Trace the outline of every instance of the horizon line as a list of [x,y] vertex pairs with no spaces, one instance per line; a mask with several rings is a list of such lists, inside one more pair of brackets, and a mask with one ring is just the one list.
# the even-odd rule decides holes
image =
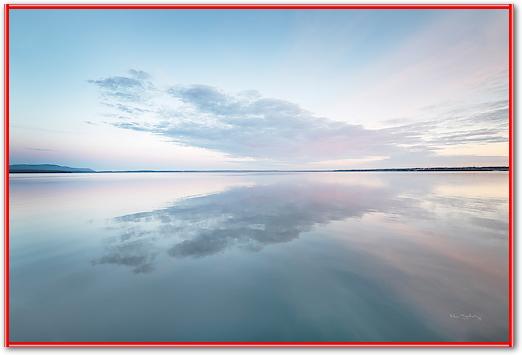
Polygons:
[[[509,165],[491,166],[466,166],[450,167],[446,166],[424,167],[402,167],[380,168],[352,168],[330,169],[132,169],[112,170],[108,169],[102,170],[96,170],[88,168],[74,168],[67,166],[63,166],[55,164],[9,164],[9,173],[148,173],[146,172],[155,173],[182,173],[229,172],[326,172],[364,172],[407,171],[509,171]],[[53,168],[37,170],[37,166],[48,166]],[[11,171],[13,168],[18,171]],[[16,168],[17,165],[22,167]]]

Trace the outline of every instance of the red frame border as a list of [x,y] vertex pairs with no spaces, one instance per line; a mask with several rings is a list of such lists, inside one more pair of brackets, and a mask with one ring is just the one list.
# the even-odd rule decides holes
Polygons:
[[[4,347],[11,347],[429,347],[514,347],[514,310],[513,306],[514,288],[513,284],[514,240],[514,222],[513,217],[514,205],[514,146],[513,139],[514,131],[513,112],[514,98],[513,94],[514,88],[514,48],[514,24],[513,20],[514,8],[513,4],[77,4],[4,4],[4,11],[4,316]],[[378,10],[387,9],[497,9],[508,10],[509,22],[509,182],[509,217],[508,256],[509,266],[508,276],[509,280],[508,293],[509,297],[508,312],[508,342],[502,342],[10,342],[9,337],[9,173],[9,36],[9,11],[13,9],[56,9],[116,9],[165,9],[179,10],[188,9],[244,9],[273,10],[296,9],[311,10],[331,9],[343,10],[374,9]]]

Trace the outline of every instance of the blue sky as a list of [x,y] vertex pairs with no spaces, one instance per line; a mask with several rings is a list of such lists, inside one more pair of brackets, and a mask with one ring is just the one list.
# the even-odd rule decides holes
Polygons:
[[105,169],[153,169],[348,168],[424,166],[507,165],[508,10],[347,10],[343,11],[261,10],[10,10],[11,139],[10,163],[49,163]]

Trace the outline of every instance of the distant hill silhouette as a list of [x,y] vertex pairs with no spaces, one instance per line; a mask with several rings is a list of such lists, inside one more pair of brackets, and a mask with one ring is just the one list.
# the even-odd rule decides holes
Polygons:
[[88,168],[75,168],[64,166],[49,164],[15,164],[9,166],[9,172],[12,173],[87,173],[92,173],[96,171]]

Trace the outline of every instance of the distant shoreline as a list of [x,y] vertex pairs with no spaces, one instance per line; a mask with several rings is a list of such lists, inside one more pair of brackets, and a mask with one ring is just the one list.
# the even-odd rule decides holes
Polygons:
[[65,167],[62,169],[58,166],[52,169],[32,169],[27,166],[23,168],[10,168],[9,174],[17,173],[22,174],[47,173],[72,173],[70,174],[85,173],[97,174],[104,173],[288,173],[335,172],[458,172],[505,171],[509,171],[509,167],[505,166],[468,167],[443,167],[421,168],[390,168],[368,169],[340,169],[318,170],[111,170],[95,171],[91,169],[81,169]]

